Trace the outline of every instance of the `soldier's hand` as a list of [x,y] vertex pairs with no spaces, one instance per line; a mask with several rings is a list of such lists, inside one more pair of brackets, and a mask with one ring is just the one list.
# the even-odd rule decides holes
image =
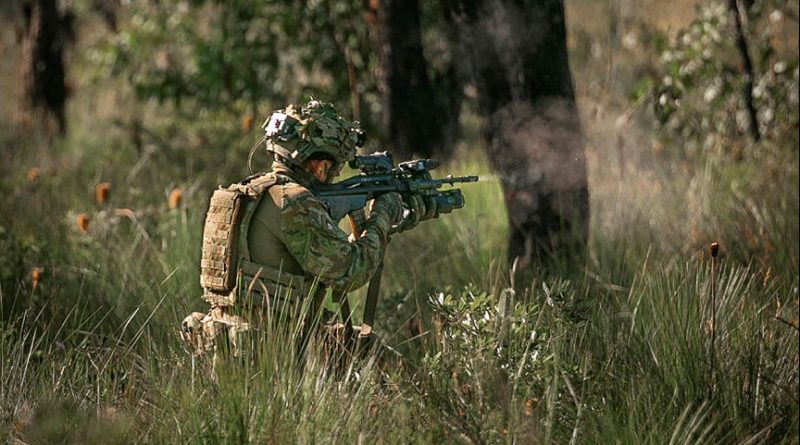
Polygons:
[[438,208],[436,200],[429,196],[417,194],[416,193],[411,197],[416,201],[414,211],[418,215],[418,220],[419,222],[438,217]]
[[401,194],[394,192],[379,195],[373,202],[371,208],[371,213],[377,212],[382,213],[386,216],[391,224],[396,224],[401,220],[403,211]]
[[437,217],[438,213],[437,204],[435,200],[430,197],[415,193],[409,197],[407,204],[409,208],[409,213],[403,221],[400,230],[408,230],[416,226],[420,222]]

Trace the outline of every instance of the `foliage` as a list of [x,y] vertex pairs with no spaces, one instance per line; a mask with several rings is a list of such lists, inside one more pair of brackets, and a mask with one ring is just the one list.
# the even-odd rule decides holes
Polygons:
[[11,288],[14,279],[23,275],[22,260],[25,250],[24,246],[17,240],[13,233],[11,233],[4,227],[0,226],[0,271],[2,271],[0,275],[0,282],[7,288]]
[[[216,110],[223,108],[237,116],[245,106],[252,119],[260,120],[259,107],[279,108],[289,101],[299,102],[312,94],[334,101],[350,98],[351,90],[366,103],[373,115],[379,108],[373,72],[376,62],[361,2],[312,2],[252,0],[221,1],[201,0],[179,0],[159,1],[141,0],[131,3],[121,30],[109,43],[98,45],[88,58],[96,64],[99,76],[122,75],[128,80],[140,97],[180,103],[191,101],[192,107]],[[340,109],[348,109],[348,102],[340,103]]]
[[[635,93],[639,101],[654,113],[662,139],[676,149],[679,158],[689,158],[711,152],[724,154],[740,159],[745,149],[743,142],[747,137],[749,124],[743,89],[746,78],[741,69],[742,61],[734,42],[730,13],[725,3],[717,2],[702,7],[696,19],[687,27],[662,38],[661,58],[655,74],[642,80]],[[751,9],[747,17],[749,46],[755,55],[753,101],[758,113],[760,131],[766,141],[783,143],[798,147],[798,56],[776,46],[782,39],[783,22],[797,13],[797,2],[766,1]]]
[[[429,403],[439,407],[441,422],[452,432],[467,435],[474,443],[501,442],[507,437],[530,439],[551,438],[553,418],[532,418],[535,410],[546,411],[564,421],[570,421],[569,405],[576,401],[572,382],[583,384],[579,371],[559,362],[560,340],[582,326],[566,312],[575,307],[575,293],[570,282],[559,281],[552,283],[542,282],[540,291],[521,299],[511,288],[504,289],[498,297],[468,288],[459,293],[442,292],[428,296],[433,316],[434,336],[424,357],[418,377],[420,390]],[[554,375],[569,383],[567,392],[552,380]]]

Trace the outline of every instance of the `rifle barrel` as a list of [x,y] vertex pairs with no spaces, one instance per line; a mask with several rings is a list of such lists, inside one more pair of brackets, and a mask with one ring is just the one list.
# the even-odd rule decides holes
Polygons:
[[469,176],[457,177],[452,177],[450,174],[440,181],[449,184],[462,183],[475,182],[479,182],[479,177],[474,175]]

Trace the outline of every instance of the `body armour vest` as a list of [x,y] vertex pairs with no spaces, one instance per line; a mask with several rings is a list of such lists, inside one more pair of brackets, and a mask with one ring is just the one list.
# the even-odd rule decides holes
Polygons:
[[[200,283],[203,289],[203,299],[215,306],[234,306],[242,296],[265,298],[282,298],[288,294],[303,296],[308,290],[303,272],[292,258],[285,256],[285,247],[276,239],[259,239],[259,249],[267,251],[255,255],[263,261],[255,261],[250,251],[250,224],[256,211],[264,199],[272,201],[270,190],[273,186],[285,183],[289,179],[273,173],[262,173],[226,187],[221,187],[212,194],[205,220],[202,250]],[[271,202],[264,202],[268,210],[281,210]],[[264,261],[265,254],[276,261]]]

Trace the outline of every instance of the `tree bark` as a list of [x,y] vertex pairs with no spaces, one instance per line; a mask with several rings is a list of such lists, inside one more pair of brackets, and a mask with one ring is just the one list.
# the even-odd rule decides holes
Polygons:
[[478,106],[484,120],[483,131],[491,164],[500,177],[508,213],[509,233],[508,258],[520,268],[553,266],[562,259],[582,257],[587,242],[589,209],[586,164],[579,118],[567,55],[564,6],[561,0],[448,0],[447,6],[458,30],[462,59],[468,63],[478,95]]
[[65,82],[65,68],[63,55],[66,44],[72,37],[72,14],[59,12],[56,0],[22,0],[24,25],[22,74],[24,87],[24,97],[26,105],[35,112],[41,112],[47,118],[55,119],[59,133],[63,135],[66,130],[65,106],[68,92]]
[[447,157],[450,152],[450,132],[457,124],[457,113],[460,108],[460,94],[451,94],[458,87],[455,83],[454,70],[450,70],[437,79],[431,79],[423,50],[419,0],[382,0],[378,5],[379,35],[383,76],[380,88],[384,99],[383,127],[387,129],[389,141],[393,147],[393,153],[398,160],[409,158],[414,155],[426,157]]

